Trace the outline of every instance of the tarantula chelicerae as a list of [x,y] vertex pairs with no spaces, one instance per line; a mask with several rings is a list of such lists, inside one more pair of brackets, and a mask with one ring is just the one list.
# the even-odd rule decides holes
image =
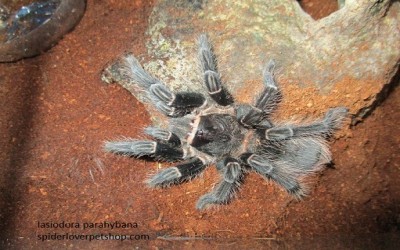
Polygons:
[[197,208],[202,209],[214,204],[226,204],[232,199],[239,188],[246,172],[253,171],[279,184],[289,193],[300,199],[309,192],[303,178],[315,172],[331,160],[326,140],[340,125],[347,112],[346,108],[334,108],[329,110],[323,119],[306,124],[274,123],[270,117],[281,97],[280,91],[274,79],[274,62],[270,61],[265,68],[263,75],[264,89],[256,99],[254,105],[236,103],[223,85],[217,69],[217,62],[210,43],[205,35],[199,37],[199,55],[204,82],[209,96],[193,92],[183,92],[173,93],[168,87],[145,71],[133,55],[125,57],[126,72],[128,77],[146,91],[151,101],[159,111],[169,117],[169,130],[152,127],[145,128],[145,133],[154,138],[154,141],[133,139],[113,142],[106,142],[105,149],[111,152],[136,157],[146,156],[160,161],[185,161],[182,163],[162,170],[146,181],[150,187],[166,187],[172,184],[178,184],[196,177],[213,163],[221,175],[220,181],[211,191],[200,198],[197,203]]

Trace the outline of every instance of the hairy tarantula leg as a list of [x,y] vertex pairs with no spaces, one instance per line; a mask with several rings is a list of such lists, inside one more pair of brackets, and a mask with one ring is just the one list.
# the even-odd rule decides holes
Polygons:
[[325,117],[322,121],[314,123],[307,125],[290,125],[280,126],[274,127],[265,131],[265,135],[266,139],[271,140],[282,140],[295,137],[307,136],[318,135],[322,135],[329,136],[334,130],[339,128],[348,111],[346,108],[340,107],[331,109],[326,113]]
[[140,86],[145,89],[148,89],[151,85],[156,84],[161,82],[158,79],[153,77],[146,72],[141,65],[134,55],[130,53],[124,58],[124,63],[122,68],[122,72],[125,77],[126,77],[130,80],[136,83]]
[[246,153],[241,156],[241,160],[252,168],[256,172],[267,179],[271,179],[272,180],[281,186],[290,194],[300,199],[306,195],[308,191],[306,187],[302,186],[298,180],[300,173],[299,171],[295,171],[295,169],[286,169],[282,167],[281,168],[274,164],[271,160],[265,157],[255,154],[250,153]]
[[146,181],[150,187],[164,187],[168,186],[172,184],[178,184],[185,181],[192,179],[198,175],[207,167],[207,163],[201,159],[196,157],[185,163],[177,165],[177,166],[164,169]]
[[150,86],[150,93],[160,101],[171,107],[187,109],[199,107],[204,104],[205,100],[202,94],[197,93],[193,92],[179,92],[175,94],[170,91],[165,85],[161,84],[155,84]]
[[264,89],[257,99],[255,106],[259,109],[267,113],[268,114],[272,113],[281,99],[281,93],[276,83],[274,78],[274,74],[275,62],[271,59],[266,66],[263,72],[263,77]]
[[199,107],[205,103],[205,99],[203,95],[193,92],[180,92],[175,94],[168,89],[162,82],[145,71],[138,61],[132,54],[125,57],[125,63],[123,69],[123,74],[131,81],[135,82],[145,90],[151,98],[156,107],[168,116],[182,116],[188,113],[194,108]]
[[158,140],[166,141],[167,142],[177,147],[181,146],[181,141],[177,135],[169,131],[168,131],[153,127],[148,127],[143,131],[147,134]]
[[272,127],[272,126],[271,122],[267,119],[267,117],[266,113],[250,105],[245,105],[243,104],[238,106],[236,110],[236,117],[239,123],[248,128],[258,128],[267,129]]
[[155,105],[157,108],[159,110],[166,115],[170,117],[181,117],[191,112],[190,111],[190,110],[183,109],[179,109],[166,105],[164,102],[160,101],[158,102],[156,102]]
[[106,151],[118,154],[129,156],[137,157],[148,156],[158,160],[171,161],[175,161],[184,159],[184,152],[181,148],[173,146],[167,143],[150,141],[130,140],[124,141],[106,142],[104,147]]
[[232,158],[226,158],[225,160],[217,163],[217,168],[222,174],[222,178],[215,188],[211,192],[204,195],[199,199],[196,205],[197,209],[201,210],[205,208],[210,205],[215,204],[220,205],[229,203],[235,195],[239,189],[242,182],[243,176],[243,171],[238,161]]
[[236,160],[236,159],[229,157],[228,157],[223,160],[224,161],[219,161],[216,166],[218,171],[223,175],[224,180],[228,182],[233,183],[235,180],[240,174],[241,169],[239,161]]
[[218,73],[217,66],[216,58],[213,51],[212,47],[206,35],[202,34],[199,38],[199,55],[204,76],[204,83],[207,89],[208,93],[215,102],[222,106],[225,106],[233,104],[234,100],[228,91],[223,87],[220,74]]
[[275,109],[281,98],[281,94],[279,89],[275,82],[273,74],[275,64],[272,59],[266,66],[264,70],[264,82],[265,88],[256,101],[255,107],[248,105],[239,105],[236,111],[236,115],[239,122],[244,126],[250,128],[254,128],[267,129],[272,127],[271,122],[267,119],[270,113]]

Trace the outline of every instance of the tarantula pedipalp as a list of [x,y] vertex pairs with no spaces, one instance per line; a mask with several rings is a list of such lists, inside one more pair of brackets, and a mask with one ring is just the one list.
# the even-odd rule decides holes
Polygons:
[[274,62],[270,60],[263,73],[264,89],[256,99],[254,105],[234,103],[233,98],[223,85],[217,67],[216,57],[206,35],[201,35],[199,39],[199,55],[204,82],[208,96],[193,92],[182,92],[174,93],[159,80],[146,72],[133,55],[126,56],[124,70],[128,78],[146,92],[150,100],[158,110],[168,117],[169,130],[151,127],[146,128],[144,132],[155,139],[151,141],[132,139],[121,141],[105,142],[105,149],[111,152],[136,157],[146,156],[161,161],[183,161],[183,163],[162,170],[146,181],[150,187],[166,187],[172,184],[179,184],[197,176],[214,163],[221,176],[220,181],[211,191],[200,198],[197,203],[197,209],[202,209],[214,204],[227,204],[234,196],[242,183],[244,175],[249,171],[254,171],[262,176],[279,184],[289,193],[298,198],[305,196],[309,191],[303,178],[318,171],[331,160],[330,153],[325,140],[337,129],[348,112],[346,108],[333,108],[328,111],[323,119],[307,124],[297,124],[285,123],[279,125],[271,120],[271,114],[275,109],[281,97],[281,93],[274,79]]

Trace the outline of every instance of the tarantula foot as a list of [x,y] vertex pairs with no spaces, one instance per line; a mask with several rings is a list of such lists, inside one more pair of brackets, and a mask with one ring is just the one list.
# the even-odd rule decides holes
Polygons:
[[206,194],[202,196],[201,196],[197,202],[196,205],[196,209],[201,210],[202,210],[212,205],[215,205],[220,204],[222,203],[218,203],[217,199],[212,195],[214,194]]
[[289,187],[285,187],[287,192],[291,195],[298,200],[300,200],[306,197],[308,193],[308,188],[307,190],[304,186],[303,188],[299,183],[297,183],[294,185]]
[[235,195],[239,188],[241,183],[241,178],[237,179],[232,183],[222,180],[213,191],[202,196],[198,201],[196,205],[197,209],[201,210],[210,206],[211,205],[222,205],[230,203],[231,201],[235,196]]
[[239,189],[243,179],[243,171],[238,162],[233,159],[227,163],[222,171],[223,173],[223,178],[211,192],[204,195],[198,200],[196,207],[197,209],[201,210],[211,205],[220,205],[227,204],[234,198],[236,193]]
[[277,85],[274,78],[275,62],[274,60],[270,60],[266,65],[264,69],[263,76],[263,82],[266,87],[274,90],[277,91],[278,89]]
[[341,125],[349,110],[347,108],[343,107],[338,107],[336,108],[332,108],[328,110],[325,116],[324,121],[323,123],[328,127],[332,129],[338,129]]

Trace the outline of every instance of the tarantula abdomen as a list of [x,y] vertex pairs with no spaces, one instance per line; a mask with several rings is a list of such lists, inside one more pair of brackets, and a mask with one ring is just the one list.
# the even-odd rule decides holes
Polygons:
[[196,207],[201,210],[210,206],[229,203],[238,191],[247,173],[252,171],[271,181],[275,182],[296,198],[302,198],[310,192],[304,179],[320,170],[331,158],[327,143],[328,138],[341,124],[347,113],[347,109],[339,107],[328,110],[324,118],[307,124],[287,123],[276,123],[271,117],[282,96],[274,77],[275,62],[271,61],[267,64],[263,73],[264,88],[251,105],[236,103],[231,95],[224,86],[217,68],[216,57],[206,35],[201,35],[199,41],[199,55],[203,78],[203,84],[209,96],[193,92],[173,92],[162,82],[145,71],[133,55],[126,55],[125,66],[122,70],[130,80],[138,85],[148,96],[153,105],[162,113],[168,117],[168,129],[149,127],[143,131],[154,140],[139,140],[133,139],[105,143],[105,150],[134,157],[146,156],[160,161],[180,162],[175,166],[163,169],[146,181],[150,187],[166,187],[193,179],[199,175],[210,165],[215,165],[221,177],[219,182],[211,191],[200,198]]

